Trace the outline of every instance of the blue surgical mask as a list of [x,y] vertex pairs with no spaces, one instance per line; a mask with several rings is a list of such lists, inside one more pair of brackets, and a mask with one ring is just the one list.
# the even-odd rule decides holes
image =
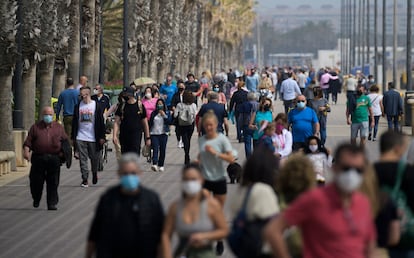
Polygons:
[[297,107],[301,109],[305,108],[306,105],[305,102],[298,102],[297,105]]
[[52,123],[53,119],[53,116],[51,115],[43,115],[43,121],[48,124]]
[[138,188],[140,184],[140,179],[138,175],[130,174],[126,175],[122,175],[120,180],[121,186],[124,190],[132,192],[138,189]]
[[215,87],[214,86],[213,91],[218,92],[219,92],[219,88]]

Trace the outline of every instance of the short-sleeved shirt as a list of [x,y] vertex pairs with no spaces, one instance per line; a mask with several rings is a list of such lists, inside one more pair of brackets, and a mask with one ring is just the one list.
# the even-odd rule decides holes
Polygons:
[[230,142],[227,137],[220,133],[219,133],[217,137],[213,139],[207,139],[205,135],[199,138],[198,142],[199,148],[200,162],[204,179],[211,181],[219,181],[225,179],[226,173],[225,161],[206,151],[205,149],[207,145],[212,146],[217,153],[224,153],[232,151],[233,149]]
[[120,134],[125,134],[123,133],[138,131],[142,131],[142,122],[141,120],[146,118],[146,110],[144,105],[139,105],[137,101],[136,103],[133,104],[125,103],[119,106],[115,114],[117,116],[121,117],[120,132]]
[[356,106],[354,111],[351,115],[352,121],[352,123],[356,123],[367,122],[369,119],[369,113],[368,108],[371,107],[371,101],[369,97],[365,95],[361,95],[360,97],[356,99]]
[[91,102],[87,104],[82,101],[80,102],[79,107],[79,124],[78,131],[76,139],[77,140],[89,142],[94,142],[96,141],[95,136],[95,111],[97,107],[97,103],[96,102],[92,100]]
[[368,199],[363,194],[356,192],[352,194],[349,208],[343,207],[339,193],[335,185],[332,184],[325,187],[316,189],[301,195],[290,205],[282,215],[289,225],[295,225],[300,228],[304,245],[303,248],[303,258],[362,258],[366,257],[366,251],[367,247],[371,241],[375,241],[376,237],[375,229],[370,206]]
[[377,93],[370,93],[368,96],[370,99],[372,106],[373,117],[374,116],[381,116],[382,114],[381,106],[380,103],[382,100],[383,96]]
[[307,138],[314,134],[313,129],[314,124],[319,122],[315,111],[311,108],[305,107],[304,109],[300,109],[296,108],[290,111],[288,115],[288,123],[292,125],[292,130],[293,142],[306,142]]
[[254,131],[253,134],[253,139],[256,140],[260,139],[260,137],[262,137],[264,133],[263,131],[259,132],[259,130],[261,127],[263,121],[273,122],[272,121],[273,117],[271,111],[257,111],[256,114],[255,118],[254,123],[259,129]]
[[[224,119],[228,117],[228,114],[225,108],[225,106],[224,104],[220,104],[216,102],[213,101],[202,105],[199,111],[198,116],[201,118],[204,114],[210,110],[213,110],[218,120],[218,122],[217,131],[222,133],[224,131],[223,127]],[[202,133],[204,134],[204,129],[202,129]]]
[[168,108],[169,107],[172,105],[172,99],[173,95],[177,92],[177,86],[173,84],[169,85],[162,85],[160,89],[160,94],[166,95],[168,97],[164,100]]

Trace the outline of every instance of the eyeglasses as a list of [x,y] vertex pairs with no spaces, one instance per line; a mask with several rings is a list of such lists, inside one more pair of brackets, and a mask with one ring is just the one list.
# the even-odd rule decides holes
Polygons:
[[341,170],[344,171],[348,171],[353,169],[357,171],[360,175],[361,174],[363,173],[365,169],[364,167],[360,168],[356,167],[348,166],[343,165],[345,166],[340,166]]

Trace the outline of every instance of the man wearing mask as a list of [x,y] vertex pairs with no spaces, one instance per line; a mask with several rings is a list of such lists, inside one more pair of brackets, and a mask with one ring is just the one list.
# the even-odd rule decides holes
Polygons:
[[177,91],[177,87],[176,85],[172,83],[172,79],[173,79],[171,74],[168,74],[165,82],[160,88],[160,93],[163,98],[164,99],[167,106],[168,110],[171,110],[172,106],[172,99],[174,95]]
[[366,157],[362,148],[358,146],[344,143],[337,148],[335,156],[336,161],[332,168],[334,179],[333,183],[321,188],[317,188],[299,196],[283,213],[272,220],[265,229],[265,237],[271,245],[275,257],[285,258],[290,257],[283,234],[286,229],[292,226],[297,226],[302,233],[303,247],[303,256],[309,258],[361,258],[372,257],[375,246],[376,236],[374,223],[369,201],[366,196],[357,191],[363,180],[363,176],[366,166]]
[[60,173],[60,165],[61,167],[60,156],[62,155],[61,144],[62,140],[67,140],[68,138],[62,125],[55,121],[53,121],[53,116],[54,112],[52,107],[45,107],[42,111],[42,120],[34,124],[30,129],[23,146],[24,151],[23,155],[26,160],[32,163],[29,176],[30,182],[30,188],[33,200],[33,207],[37,208],[39,207],[45,181],[47,185],[47,202],[48,210],[57,210],[58,196],[58,189]]
[[359,132],[360,138],[360,145],[363,149],[365,146],[365,142],[369,132],[369,121],[371,121],[371,127],[374,127],[374,122],[371,102],[369,97],[364,94],[364,86],[359,85],[357,89],[357,96],[355,102],[355,106],[351,106],[351,102],[347,102],[347,107],[346,114],[347,124],[351,126],[351,143],[356,145],[356,139]]
[[201,88],[199,83],[196,80],[195,82],[195,78],[194,74],[190,73],[186,75],[188,80],[185,82],[185,86],[186,90],[190,90],[193,93],[194,97],[194,102],[197,106],[198,102],[198,97],[202,92],[203,89]]
[[88,178],[89,174],[88,161],[88,157],[91,161],[91,169],[93,178],[91,183],[96,184],[98,180],[97,174],[99,162],[99,153],[102,149],[105,139],[105,127],[103,117],[103,111],[100,110],[100,106],[94,101],[91,98],[91,89],[88,87],[83,87],[80,91],[80,95],[82,99],[80,103],[75,106],[74,117],[72,127],[72,139],[76,144],[76,150],[79,154],[82,182],[80,187],[88,187]]
[[139,157],[134,153],[129,153],[122,155],[119,164],[118,174],[120,178],[120,185],[113,187],[101,196],[89,232],[86,253],[86,258],[99,257],[158,257],[160,241],[164,218],[164,212],[158,194],[142,185],[141,180],[142,171],[139,166]]
[[102,112],[106,112],[110,107],[110,97],[103,93],[103,89],[101,85],[97,83],[93,91],[94,96],[93,94],[91,98],[91,99],[95,101],[100,107],[100,109]]
[[[115,114],[115,120],[113,134],[113,144],[121,144],[121,153],[133,152],[140,156],[142,133],[144,132],[146,146],[151,146],[148,122],[146,114],[146,109],[140,100],[135,99],[134,90],[132,87],[125,87],[121,93],[125,102],[120,104]],[[117,137],[119,132],[119,138]]]
[[308,137],[313,135],[319,137],[320,137],[320,125],[316,114],[314,110],[306,106],[306,99],[304,95],[299,95],[296,99],[296,108],[292,110],[288,113],[288,124],[292,129],[293,143],[292,147],[293,151],[298,151],[306,146],[305,144]]
[[[199,116],[199,121],[197,127],[199,135],[203,135],[204,134],[204,130],[201,123],[202,122],[202,118],[205,113],[210,110],[213,110],[218,120],[217,131],[217,132],[222,133],[228,136],[229,125],[228,122],[228,114],[225,108],[225,104],[220,104],[218,103],[218,99],[219,95],[215,92],[213,91],[208,93],[208,103],[202,105],[197,115]],[[223,131],[223,127],[224,125],[224,129]]]

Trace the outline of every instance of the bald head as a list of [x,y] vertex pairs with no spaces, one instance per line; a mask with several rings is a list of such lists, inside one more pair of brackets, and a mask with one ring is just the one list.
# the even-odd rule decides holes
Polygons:
[[79,84],[84,85],[82,86],[86,86],[87,85],[88,79],[87,77],[83,75],[84,76],[81,76],[79,80]]
[[52,115],[52,116],[54,115],[54,111],[52,107],[48,106],[47,106],[43,108],[42,111],[42,115]]

